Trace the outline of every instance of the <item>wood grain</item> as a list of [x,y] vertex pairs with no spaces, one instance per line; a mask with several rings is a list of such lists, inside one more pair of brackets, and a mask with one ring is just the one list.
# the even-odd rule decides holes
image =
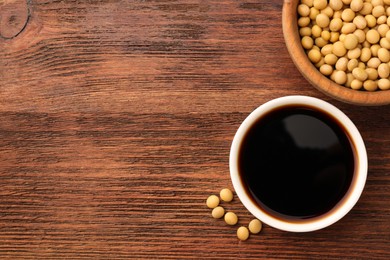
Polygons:
[[[281,22],[282,0],[228,1],[157,0],[139,1],[104,0],[88,1],[65,0],[61,1],[31,0],[28,4],[30,19],[18,35],[10,39],[0,38],[0,257],[6,259],[154,259],[200,259],[390,259],[390,122],[389,107],[358,107],[339,102],[325,96],[312,87],[298,72],[290,58],[284,43]],[[341,109],[356,123],[366,143],[369,159],[369,174],[366,187],[360,200],[351,213],[334,225],[321,231],[302,234],[283,232],[266,226],[260,235],[252,236],[247,242],[239,242],[235,236],[236,229],[210,217],[210,211],[204,206],[207,196],[231,185],[228,166],[230,143],[240,123],[256,107],[273,98],[293,94],[304,94],[327,100]],[[226,208],[235,211],[240,218],[239,225],[246,225],[251,217],[236,197]]]

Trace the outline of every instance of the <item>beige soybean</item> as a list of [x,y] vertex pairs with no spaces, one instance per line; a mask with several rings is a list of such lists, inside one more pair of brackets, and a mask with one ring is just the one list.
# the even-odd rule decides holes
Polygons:
[[316,9],[321,10],[325,8],[326,8],[327,4],[327,0],[314,0],[313,3],[313,5]]
[[366,67],[365,63],[361,62],[359,62],[358,67],[358,68],[365,69],[366,69]]
[[238,218],[236,214],[232,212],[227,212],[224,217],[225,222],[229,225],[233,225],[237,224],[238,220]]
[[353,76],[357,79],[363,82],[364,81],[366,80],[368,76],[365,70],[361,68],[354,68],[352,71]]
[[371,57],[371,52],[370,48],[362,48],[361,54],[360,56],[360,60],[363,62],[367,62]]
[[347,67],[348,71],[353,71],[353,69],[357,68],[359,63],[357,59],[352,59],[348,61]]
[[346,35],[344,42],[344,47],[349,50],[355,49],[357,47],[358,43],[358,37],[357,39],[356,35],[352,34],[347,34],[349,35]]
[[333,46],[333,54],[334,54],[339,57],[341,57],[345,55],[347,51],[345,47],[343,42],[339,41],[337,42],[335,42]]
[[353,33],[356,29],[356,25],[353,23],[344,23],[344,24],[341,29],[341,33],[344,34],[348,34]]
[[329,17],[325,14],[321,13],[322,14],[317,15],[316,20],[317,25],[321,27],[322,28],[328,27],[328,26],[330,22],[330,21]]
[[383,63],[379,65],[377,71],[380,78],[388,78],[390,74],[390,68],[388,64],[387,63]]
[[377,57],[378,55],[378,50],[382,47],[378,44],[375,44],[370,47],[370,48],[372,55],[372,56]]
[[375,6],[372,11],[372,15],[377,18],[383,15],[385,15],[386,12],[385,11],[384,7],[381,5],[377,5],[379,6]]
[[318,68],[319,68],[323,65],[325,64],[324,59],[322,56],[319,62],[315,63],[315,67]]
[[249,237],[249,233],[248,229],[244,226],[242,226],[237,229],[237,236],[239,240],[244,241],[248,239]]
[[371,28],[376,26],[376,19],[373,15],[369,14],[365,16],[366,22],[367,22],[367,26]]
[[261,231],[262,227],[262,225],[261,221],[257,219],[252,219],[254,220],[251,220],[248,226],[249,230],[252,234],[257,234]]
[[319,51],[320,51],[320,48],[317,46],[313,45],[313,49]]
[[362,44],[363,47],[366,48],[370,48],[371,46],[371,45],[366,39]]
[[352,11],[356,12],[360,11],[363,7],[363,0],[352,0],[350,4],[350,7]]
[[329,41],[331,36],[329,31],[324,30],[324,31],[321,32],[321,38],[325,40],[325,41]]
[[333,10],[337,11],[342,9],[344,4],[343,3],[341,0],[331,0],[329,1],[329,5]]
[[380,45],[382,48],[386,48],[386,49],[390,50],[390,41],[386,38],[382,38],[380,41]]
[[339,33],[337,32],[331,32],[330,34],[331,36],[329,41],[333,43],[337,42],[339,39]]
[[361,43],[363,43],[365,40],[366,35],[364,31],[360,29],[358,29],[354,32],[352,33],[358,38],[358,42]]
[[369,43],[374,44],[378,42],[380,38],[380,36],[377,30],[373,29],[369,30],[366,34],[366,39]]
[[320,11],[314,7],[311,7],[310,10],[309,18],[312,20],[315,20],[316,16],[320,13]]
[[303,47],[303,48],[308,49],[312,49],[314,42],[312,38],[308,36],[304,36],[303,38],[302,36],[301,43]]
[[334,74],[334,81],[338,84],[342,85],[346,83],[347,79],[347,76],[345,72],[343,71],[336,71]]
[[321,37],[319,37],[315,39],[315,45],[321,48],[327,44],[328,44],[328,41],[327,41]]
[[344,42],[346,35],[347,34],[342,34],[344,33],[340,34],[339,39],[341,42]]
[[339,11],[334,11],[333,18],[341,18],[342,11],[338,10]]
[[351,82],[355,79],[353,75],[351,74],[353,73],[347,73],[347,80],[345,84],[346,87],[350,87],[351,86]]
[[334,32],[340,31],[343,26],[343,21],[339,18],[335,18],[331,20],[329,25],[329,29]]
[[358,59],[360,57],[361,53],[361,48],[358,47],[352,50],[349,50],[347,53],[347,57],[350,59]]
[[342,2],[346,5],[350,5],[351,1],[352,0],[342,0]]
[[310,18],[308,17],[300,17],[298,20],[298,25],[301,27],[305,27],[309,25],[310,23]]
[[322,74],[327,76],[331,75],[333,71],[333,67],[331,65],[327,64],[322,64],[324,65],[320,66],[320,69],[319,69]]
[[379,79],[377,84],[380,89],[383,90],[389,90],[390,88],[390,80],[388,79]]
[[359,29],[363,29],[367,26],[367,22],[366,20],[363,16],[359,15],[357,16],[353,19],[353,23],[357,26],[355,27]]
[[316,36],[316,38],[321,36],[322,31],[321,27],[317,26],[319,25],[314,25],[312,28],[312,34],[315,38]]
[[216,219],[222,218],[224,216],[225,212],[224,208],[220,206],[218,206],[212,210],[212,217]]
[[327,7],[321,10],[320,13],[325,14],[330,18],[333,17],[334,11],[331,7],[327,6]]
[[297,11],[300,16],[305,17],[309,16],[310,12],[310,10],[309,6],[308,6],[304,4],[299,4],[301,5],[298,5]]
[[388,23],[387,22],[387,16],[385,15],[383,15],[377,18],[377,24],[380,25]]
[[386,34],[389,30],[389,26],[386,24],[382,24],[378,26],[377,30],[381,37],[386,37]]
[[370,80],[366,80],[365,82],[364,80],[363,87],[364,89],[368,91],[373,91],[377,90],[378,86],[376,81]]
[[368,76],[367,79],[372,80],[376,80],[378,77],[378,71],[376,69],[372,68],[366,68],[365,70]]
[[336,71],[335,69],[329,77],[332,81],[335,81],[335,76],[334,78]]
[[364,83],[356,79],[355,79],[351,82],[351,86],[350,87],[355,90],[358,90],[362,88],[363,84]]
[[207,198],[206,203],[207,207],[212,208],[214,208],[218,206],[220,201],[218,197],[215,195],[211,195]]
[[232,201],[233,199],[233,193],[230,189],[226,188],[225,188],[220,191],[220,197],[223,201],[228,202]]
[[386,40],[387,38],[390,42],[390,29],[386,34]]
[[301,37],[306,36],[311,36],[311,28],[309,27],[302,27],[304,28],[300,28],[299,32]]
[[333,46],[332,44],[328,44],[324,46],[321,48],[321,54],[325,56],[332,53]]
[[342,57],[338,60],[337,61],[335,65],[336,70],[342,71],[346,71],[347,69],[348,59],[344,57]]
[[347,8],[343,10],[341,16],[342,20],[346,22],[351,22],[355,17],[355,12],[349,8]]
[[377,53],[379,55],[377,55],[379,59],[383,62],[389,62],[390,60],[390,54],[388,50],[384,48],[380,48]]
[[381,60],[380,62],[379,58],[375,57],[372,57],[369,61],[368,59],[367,66],[368,67],[377,69],[380,64],[381,64]]
[[313,5],[313,0],[301,0],[301,3],[307,5],[308,7],[312,7]]
[[336,54],[330,53],[326,55],[325,54],[324,61],[325,63],[329,65],[335,65],[338,60],[337,56],[335,55]]
[[321,51],[319,51],[315,49],[311,49],[308,53],[308,56],[310,60],[314,63],[316,63],[320,61],[322,56],[320,52]]
[[362,9],[359,12],[360,14],[365,15],[371,14],[373,8],[372,4],[368,2],[364,2],[363,5]]
[[377,6],[382,5],[382,7],[384,3],[383,0],[372,0],[370,1],[371,3],[374,7]]
[[[387,16],[388,14],[387,22],[386,22],[390,27],[390,16],[388,13]],[[389,10],[389,14],[390,12],[390,7],[386,9]]]

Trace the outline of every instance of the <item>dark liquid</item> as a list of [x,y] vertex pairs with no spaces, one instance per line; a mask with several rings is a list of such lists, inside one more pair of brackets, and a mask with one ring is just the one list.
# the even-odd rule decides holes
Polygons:
[[239,163],[239,170],[242,180],[246,185],[250,196],[260,207],[271,215],[284,219],[299,220],[317,217],[331,210],[341,200],[348,190],[351,184],[354,172],[354,156],[353,147],[343,129],[335,119],[325,113],[306,107],[293,107],[289,106],[277,109],[267,114],[254,123],[244,138],[240,148]]

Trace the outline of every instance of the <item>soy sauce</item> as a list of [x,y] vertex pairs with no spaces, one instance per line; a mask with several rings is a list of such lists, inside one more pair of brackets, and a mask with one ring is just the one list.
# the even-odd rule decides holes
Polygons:
[[246,184],[246,188],[249,195],[263,210],[272,215],[283,219],[302,220],[320,216],[335,207],[346,194],[351,184],[355,169],[354,148],[345,130],[337,120],[325,112],[303,106],[289,106],[276,109],[257,120],[251,127],[243,139],[239,152],[239,170],[242,181]]

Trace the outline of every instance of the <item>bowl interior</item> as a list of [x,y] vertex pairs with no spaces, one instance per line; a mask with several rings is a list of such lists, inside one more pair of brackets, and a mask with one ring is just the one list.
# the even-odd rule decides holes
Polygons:
[[380,105],[385,105],[390,104],[390,90],[382,90],[373,92],[353,90],[338,84],[321,74],[317,68],[311,63],[302,47],[297,22],[297,7],[300,0],[285,0],[283,6],[282,22],[285,41],[287,48],[294,63],[303,76],[315,87],[327,95],[344,102],[359,105],[371,106]]

